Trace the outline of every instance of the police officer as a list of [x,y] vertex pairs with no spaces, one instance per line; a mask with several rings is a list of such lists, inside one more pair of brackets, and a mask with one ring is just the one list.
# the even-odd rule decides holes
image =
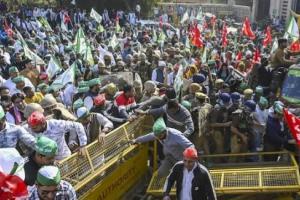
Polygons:
[[214,130],[213,134],[213,138],[216,146],[216,152],[214,153],[222,153],[229,152],[230,144],[230,128],[231,122],[229,119],[229,109],[231,106],[231,98],[229,94],[227,93],[221,93],[220,95],[217,103],[213,109],[210,116],[210,125],[208,126]]

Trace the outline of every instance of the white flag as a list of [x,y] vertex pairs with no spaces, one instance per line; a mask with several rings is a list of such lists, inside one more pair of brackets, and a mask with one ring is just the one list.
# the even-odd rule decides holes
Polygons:
[[[292,16],[290,19],[289,24],[287,28],[286,33],[291,37],[293,41],[296,41],[299,37],[299,28],[297,23],[294,17]],[[285,37],[287,36],[285,33]]]
[[72,5],[76,5],[76,0],[72,0],[71,3]]
[[189,16],[187,11],[186,11],[183,16],[181,20],[181,24],[185,23],[188,19],[189,21]]
[[52,86],[59,86],[63,87],[67,84],[70,83],[74,83],[75,75],[75,71],[77,66],[75,62],[65,71],[65,72],[58,76],[55,80],[51,85]]
[[102,19],[102,16],[96,11],[92,8],[90,13],[90,17],[92,18],[99,23],[101,23]]
[[114,50],[115,48],[116,47],[117,47],[119,43],[119,42],[115,34],[114,33],[113,38],[112,36],[110,43],[109,41],[109,46],[111,46]]
[[48,73],[49,80],[51,80],[57,73],[58,72],[61,70],[61,67],[57,59],[53,56],[51,56],[50,61],[49,60],[48,66],[46,70],[47,75]]
[[277,37],[276,37],[273,43],[273,45],[270,53],[273,54],[278,48],[278,41]]

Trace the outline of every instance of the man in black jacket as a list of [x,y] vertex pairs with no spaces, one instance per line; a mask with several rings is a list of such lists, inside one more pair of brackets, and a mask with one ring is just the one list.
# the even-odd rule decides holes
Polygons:
[[217,199],[211,177],[207,169],[197,161],[198,159],[197,151],[194,147],[190,147],[185,150],[183,154],[184,160],[176,163],[173,168],[166,181],[164,189],[164,200],[171,200],[170,196],[169,196],[171,189],[176,181],[176,195],[178,200],[215,200]]

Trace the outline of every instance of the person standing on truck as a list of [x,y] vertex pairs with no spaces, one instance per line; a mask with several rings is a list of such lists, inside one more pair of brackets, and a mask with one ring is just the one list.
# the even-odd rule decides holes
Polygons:
[[156,140],[157,138],[163,147],[163,152],[165,157],[160,166],[158,170],[158,176],[162,177],[166,177],[174,164],[179,161],[182,160],[182,154],[185,149],[189,147],[194,147],[194,146],[183,134],[183,133],[175,129],[167,127],[162,117],[159,117],[155,122],[153,126],[153,132],[143,136],[141,136],[137,138],[132,141],[133,144],[140,144]]
[[182,200],[215,200],[217,199],[215,191],[213,184],[212,179],[208,170],[202,165],[198,161],[198,157],[197,150],[192,147],[188,147],[183,153],[183,160],[176,163],[173,168],[166,181],[164,189],[164,196],[163,200],[171,200],[170,195],[170,191],[176,181],[176,195],[177,199]]

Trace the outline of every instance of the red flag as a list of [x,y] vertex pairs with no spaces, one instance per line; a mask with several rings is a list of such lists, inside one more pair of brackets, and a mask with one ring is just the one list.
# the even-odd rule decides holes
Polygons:
[[263,41],[263,46],[265,47],[272,42],[271,28],[269,25],[266,29],[265,33],[265,37]]
[[243,52],[239,51],[236,57],[236,60],[239,61],[242,59],[242,53]]
[[64,23],[67,24],[71,22],[71,18],[69,16],[67,12],[65,12],[64,15]]
[[260,62],[261,61],[261,57],[260,52],[258,48],[257,47],[254,54],[253,63]]
[[227,36],[227,32],[228,34],[227,29],[226,23],[224,20],[223,24],[222,37],[222,46],[225,47],[226,47],[228,43]]
[[289,46],[290,51],[295,52],[300,52],[300,40],[296,40],[296,41],[292,43],[290,47]]
[[5,199],[9,200],[21,198],[19,199],[28,199],[25,197],[28,197],[28,192],[27,187],[23,180],[19,177],[15,175],[7,175],[1,172],[0,173],[0,199]]
[[297,144],[300,145],[300,118],[298,117],[297,117],[290,112],[286,109],[284,109],[284,118],[293,136],[296,141]]
[[8,37],[12,37],[14,33],[10,26],[8,24],[6,18],[4,21],[4,29],[8,36]]
[[194,27],[192,33],[192,44],[197,47],[200,48],[204,45],[203,44],[200,31],[197,25],[195,26]]
[[161,29],[163,26],[163,20],[161,15],[160,17],[159,20],[160,18],[159,25]]
[[253,31],[252,30],[250,22],[248,17],[246,17],[244,22],[243,24],[242,33],[247,36],[252,40],[256,39],[255,38],[255,35]]

